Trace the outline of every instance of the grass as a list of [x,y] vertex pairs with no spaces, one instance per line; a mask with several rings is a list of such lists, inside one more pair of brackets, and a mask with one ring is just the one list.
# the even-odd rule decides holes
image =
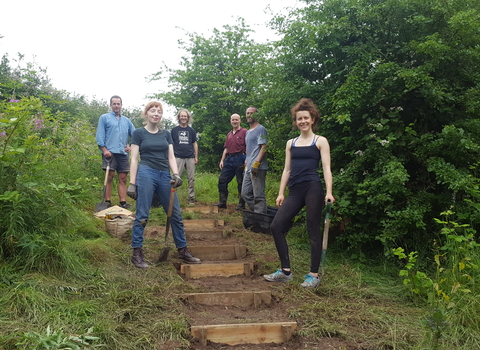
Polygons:
[[[189,321],[184,312],[184,306],[176,294],[200,291],[183,281],[172,264],[165,263],[145,271],[134,268],[129,262],[131,251],[128,243],[110,237],[102,231],[103,226],[96,221],[84,219],[77,230],[84,239],[72,241],[69,254],[60,251],[69,245],[68,241],[57,241],[60,245],[48,254],[68,255],[68,259],[60,260],[70,270],[75,269],[77,273],[66,274],[44,273],[20,274],[18,267],[0,263],[0,350],[25,349],[45,349],[49,347],[34,347],[34,339],[59,339],[68,341],[69,337],[99,337],[88,341],[93,345],[104,344],[106,349],[158,349],[159,344],[171,349],[188,349],[190,345]],[[301,289],[297,287],[309,267],[309,250],[303,225],[297,225],[288,234],[295,283],[271,286],[282,302],[292,306],[288,310],[289,317],[298,320],[301,325],[299,335],[314,342],[325,337],[335,337],[351,344],[361,344],[362,349],[469,349],[480,348],[480,333],[478,318],[480,303],[472,294],[464,296],[456,309],[448,311],[455,319],[441,337],[434,342],[423,324],[431,312],[427,307],[417,306],[407,298],[395,268],[385,264],[360,264],[347,258],[332,242],[328,252],[326,271],[321,288],[315,291]],[[234,234],[245,242],[258,267],[257,274],[271,273],[279,267],[273,240],[270,236],[257,234],[243,230],[240,222]],[[196,188],[198,202],[213,203],[218,201],[217,174],[197,174]],[[164,211],[160,208],[152,210],[150,225],[162,225],[165,221]],[[275,199],[278,182],[268,178],[269,204]],[[182,206],[186,204],[187,196],[186,186],[182,186],[178,192]],[[230,183],[230,202],[236,201],[236,180]],[[184,213],[184,217],[199,218],[198,214]],[[48,349],[60,348],[53,345]]]

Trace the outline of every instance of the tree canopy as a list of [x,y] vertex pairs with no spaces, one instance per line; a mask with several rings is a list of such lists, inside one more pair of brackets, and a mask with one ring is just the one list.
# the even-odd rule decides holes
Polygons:
[[[241,19],[237,25],[214,31],[210,38],[189,34],[189,41],[181,43],[186,53],[178,70],[166,69],[171,89],[158,95],[168,103],[194,111],[196,129],[201,133],[200,148],[210,156],[209,169],[220,155],[224,136],[229,129],[228,118],[231,113],[242,114],[246,107],[253,104],[260,108],[261,123],[269,130],[269,155],[272,172],[279,172],[283,166],[284,144],[292,135],[289,109],[299,98],[308,97],[315,101],[323,114],[321,132],[331,143],[335,194],[338,198],[336,206],[337,232],[352,248],[382,242],[385,248],[398,245],[409,245],[412,249],[428,242],[435,236],[430,228],[434,218],[447,209],[454,209],[459,217],[475,225],[479,224],[477,163],[480,155],[479,139],[480,89],[480,2],[471,0],[454,1],[448,0],[329,0],[323,1],[303,0],[304,6],[285,16],[276,16],[270,24],[281,34],[281,39],[268,45],[256,43],[248,38],[250,30]],[[161,71],[153,77],[160,78]]]

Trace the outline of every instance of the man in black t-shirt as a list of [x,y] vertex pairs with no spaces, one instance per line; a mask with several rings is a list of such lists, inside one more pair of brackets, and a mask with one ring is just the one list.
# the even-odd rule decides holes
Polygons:
[[186,169],[188,184],[188,205],[195,205],[195,194],[194,183],[195,167],[198,162],[198,154],[197,135],[195,130],[188,125],[193,122],[189,112],[181,109],[177,115],[177,118],[179,125],[173,128],[171,132],[173,141],[174,152],[180,177],[181,175],[182,177],[184,169]]

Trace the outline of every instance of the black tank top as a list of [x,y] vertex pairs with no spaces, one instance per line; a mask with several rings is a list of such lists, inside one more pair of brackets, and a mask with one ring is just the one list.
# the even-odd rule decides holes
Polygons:
[[294,146],[299,137],[293,140],[290,151],[291,155],[291,168],[288,186],[291,187],[298,183],[316,181],[321,181],[318,172],[319,163],[321,158],[320,151],[316,145],[318,137],[315,135],[311,145],[307,146]]

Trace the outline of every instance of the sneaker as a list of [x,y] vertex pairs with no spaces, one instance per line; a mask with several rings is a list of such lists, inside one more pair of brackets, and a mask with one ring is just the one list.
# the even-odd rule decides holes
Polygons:
[[278,269],[275,273],[267,275],[263,275],[264,279],[270,282],[288,282],[292,280],[293,279],[293,275],[291,272],[288,276],[284,274],[282,270],[280,269]]
[[127,203],[121,204],[121,202],[119,206],[122,208],[127,209],[128,209],[132,206],[131,205]]
[[314,275],[308,274],[304,276],[305,280],[300,286],[306,288],[310,289],[314,289],[318,287],[320,284],[320,279],[317,277],[312,276]]

